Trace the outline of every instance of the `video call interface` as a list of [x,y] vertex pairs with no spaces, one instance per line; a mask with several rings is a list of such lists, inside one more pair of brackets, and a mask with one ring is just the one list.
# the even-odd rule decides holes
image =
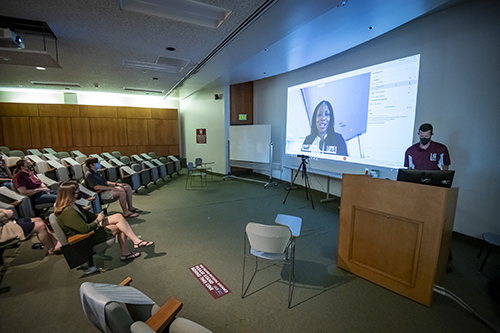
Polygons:
[[364,164],[392,168],[403,168],[405,150],[413,143],[414,125],[417,94],[420,54],[336,75],[294,86],[288,88],[287,101],[286,154],[291,156],[306,155],[315,158]]

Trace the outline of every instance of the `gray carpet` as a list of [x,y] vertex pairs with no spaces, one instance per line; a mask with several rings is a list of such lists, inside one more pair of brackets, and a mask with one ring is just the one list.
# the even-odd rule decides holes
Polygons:
[[[43,251],[30,249],[36,238],[24,242],[19,248],[6,250],[4,256],[6,263],[0,274],[0,332],[97,332],[85,317],[80,304],[79,287],[82,282],[118,283],[128,276],[134,278],[131,284],[161,304],[174,295],[185,303],[180,316],[193,320],[216,332],[492,332],[482,321],[448,298],[436,294],[432,306],[428,308],[342,270],[336,267],[336,256],[339,202],[319,203],[324,194],[313,192],[316,209],[312,210],[303,188],[291,192],[286,204],[282,203],[286,193],[284,183],[264,189],[262,184],[237,180],[225,180],[215,175],[204,190],[185,190],[185,172],[142,190],[133,196],[135,205],[146,211],[137,219],[128,219],[134,231],[144,239],[155,241],[155,246],[141,250],[141,257],[129,263],[120,262],[117,244],[108,249],[104,255],[93,256],[97,264],[108,269],[105,273],[83,278],[81,269],[69,269],[62,255],[46,257]],[[302,232],[296,243],[296,271],[297,281],[291,309],[287,309],[288,286],[284,281],[272,283],[281,276],[286,276],[286,269],[273,268],[263,271],[253,283],[246,298],[241,298],[241,284],[244,226],[251,221],[272,224],[278,212],[303,218]],[[457,295],[485,318],[500,327],[500,307],[487,293],[488,280],[500,274],[498,253],[492,254],[482,274],[478,274],[478,243],[457,235],[452,242],[454,271],[447,273],[443,286]],[[193,276],[188,268],[200,263],[208,267],[232,292],[215,300]],[[119,212],[119,203],[112,203],[109,213]]]

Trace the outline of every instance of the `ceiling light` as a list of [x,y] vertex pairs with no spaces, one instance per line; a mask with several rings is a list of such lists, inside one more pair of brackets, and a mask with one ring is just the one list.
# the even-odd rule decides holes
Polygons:
[[44,71],[47,69],[44,67],[37,66],[36,69],[39,70]]
[[120,0],[120,8],[124,10],[136,12],[180,21],[199,25],[215,29],[219,27],[226,18],[230,15],[231,11],[227,9],[191,0]]

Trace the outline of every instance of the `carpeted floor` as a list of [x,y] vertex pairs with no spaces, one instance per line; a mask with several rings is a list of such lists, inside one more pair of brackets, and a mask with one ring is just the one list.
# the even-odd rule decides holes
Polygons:
[[[313,198],[316,208],[312,210],[303,188],[290,192],[286,205],[282,203],[286,193],[284,183],[264,189],[262,184],[237,180],[225,180],[216,175],[203,191],[185,189],[185,169],[182,173],[134,194],[134,204],[145,211],[139,218],[128,219],[135,233],[144,239],[154,241],[155,246],[141,250],[143,256],[129,263],[120,262],[117,244],[108,249],[104,255],[94,255],[96,264],[107,269],[106,273],[83,277],[81,269],[69,269],[62,255],[46,257],[43,251],[30,249],[36,238],[26,241],[18,248],[5,250],[5,263],[0,272],[0,332],[97,332],[85,317],[80,304],[79,287],[82,282],[117,283],[129,276],[133,278],[133,285],[161,305],[173,295],[184,302],[180,316],[193,320],[216,332],[492,332],[490,328],[475,316],[450,299],[436,294],[432,306],[428,308],[342,270],[336,267],[336,254],[338,226],[338,201],[319,203],[325,195],[314,191]],[[283,282],[271,283],[287,271],[274,268],[264,271],[253,283],[246,298],[241,299],[241,286],[244,228],[249,221],[272,224],[278,213],[300,216],[303,220],[302,232],[296,243],[296,271],[297,281],[291,309],[287,309],[288,285]],[[454,257],[453,271],[447,274],[442,286],[454,293],[486,319],[500,327],[500,307],[487,292],[488,279],[500,275],[500,258],[497,252],[492,254],[482,274],[477,273],[479,243],[457,234],[452,243]],[[188,269],[200,262],[208,267],[232,292],[218,299],[213,299]],[[118,203],[113,203],[109,209],[110,214],[120,211]]]

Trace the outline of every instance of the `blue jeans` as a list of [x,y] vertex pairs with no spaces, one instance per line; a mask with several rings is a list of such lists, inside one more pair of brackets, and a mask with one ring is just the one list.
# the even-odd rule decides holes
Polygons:
[[0,183],[0,186],[6,187],[11,190],[12,190],[12,182],[10,181],[7,181]]
[[53,190],[52,189],[49,193],[45,192],[40,192],[36,193],[30,197],[33,204],[35,205],[49,203],[55,203],[57,197],[57,193]]

